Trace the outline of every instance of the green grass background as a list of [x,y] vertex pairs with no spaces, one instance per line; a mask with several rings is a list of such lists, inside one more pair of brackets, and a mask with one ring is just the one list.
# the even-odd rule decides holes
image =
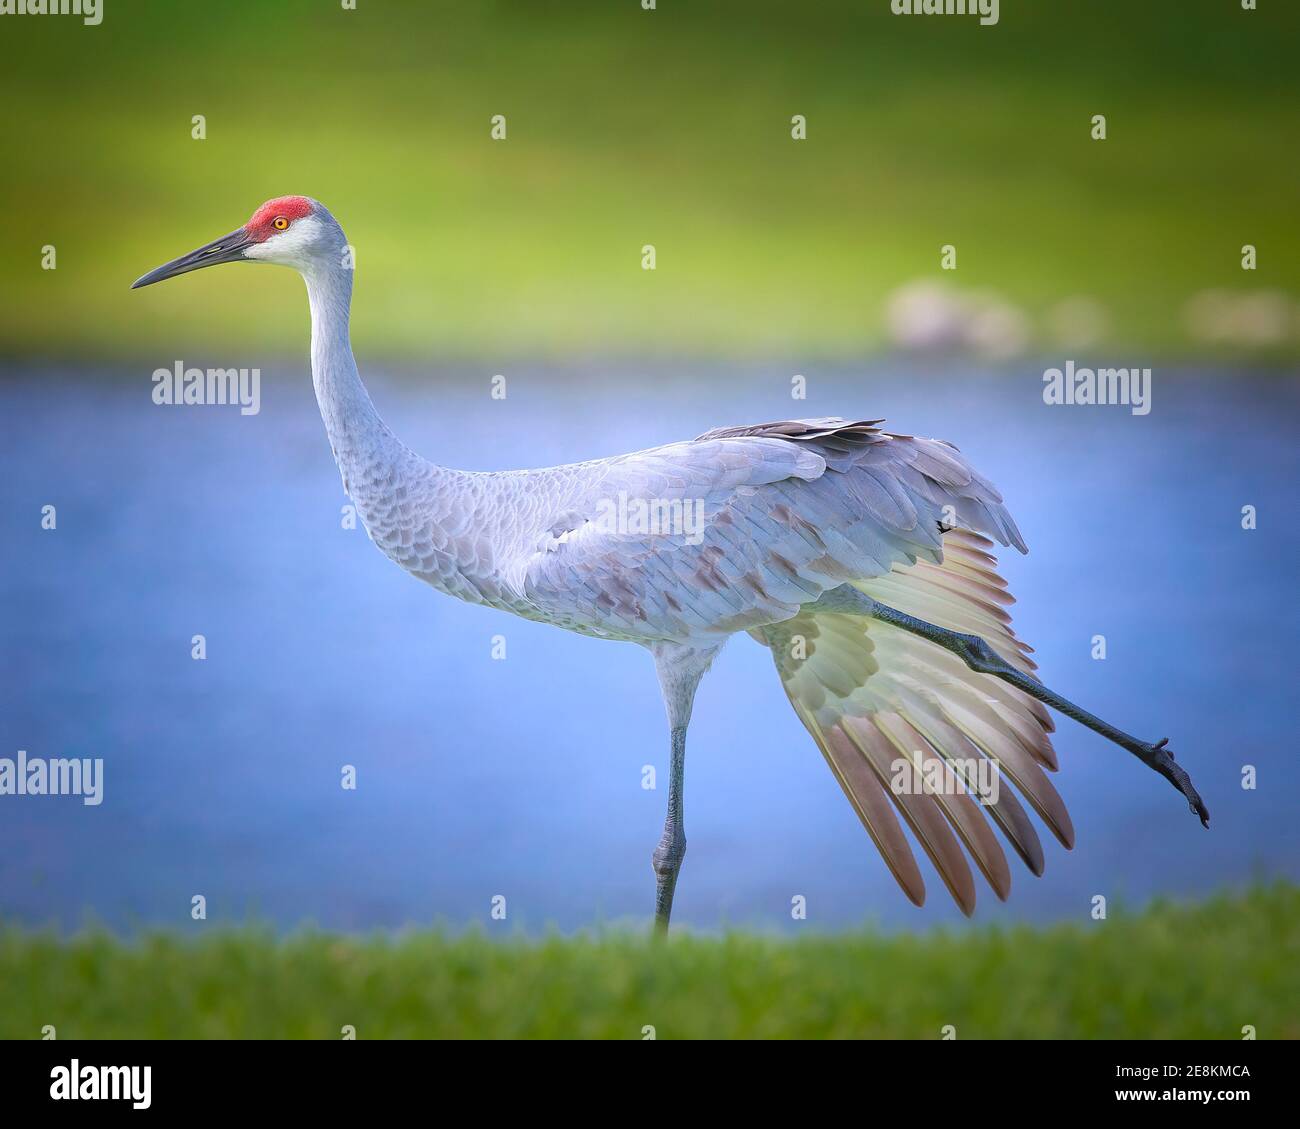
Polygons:
[[[287,271],[235,265],[132,294],[127,285],[147,269],[242,223],[262,199],[287,192],[318,196],[337,214],[359,252],[354,341],[366,357],[642,355],[646,354],[850,356],[882,346],[882,302],[901,283],[937,275],[940,245],[956,244],[961,287],[996,289],[1036,318],[1068,295],[1091,294],[1110,311],[1112,348],[1205,359],[1182,323],[1186,298],[1203,288],[1300,290],[1297,232],[1300,5],[1266,2],[1246,13],[1235,0],[1063,0],[1002,3],[1001,21],[891,16],[888,1],[664,0],[650,13],[636,1],[435,3],[229,0],[216,4],[108,0],[99,28],[68,17],[6,17],[0,31],[0,142],[6,169],[0,179],[0,354],[99,359],[236,347],[302,352],[307,311]],[[1257,273],[1240,270],[1239,248],[1250,241],[1261,249]],[[1109,140],[1089,139],[1092,114],[1108,115]],[[507,115],[508,141],[489,140],[489,118]],[[789,139],[793,113],[807,115],[809,140]],[[658,270],[640,270],[640,247],[657,245]],[[39,270],[42,245],[57,246],[58,270]],[[207,116],[207,140],[190,139],[192,114]],[[1297,334],[1261,359],[1300,352]]]
[[1137,913],[1112,903],[1107,921],[1044,927],[989,927],[913,935],[869,931],[788,939],[735,932],[717,936],[675,935],[666,945],[625,934],[529,941],[421,931],[366,939],[306,932],[282,939],[254,928],[216,928],[193,937],[154,932],[127,943],[93,931],[65,941],[15,929],[0,930],[0,1038],[40,1038],[43,1026],[54,1025],[59,1038],[339,1038],[345,1024],[359,1037],[564,1037],[640,1039],[648,1024],[659,1038],[873,1037],[935,1039],[951,1024],[958,1038],[1240,1038],[1248,1025],[1263,1039],[1300,1038],[1300,888],[1279,884],[1187,905],[1160,901]]

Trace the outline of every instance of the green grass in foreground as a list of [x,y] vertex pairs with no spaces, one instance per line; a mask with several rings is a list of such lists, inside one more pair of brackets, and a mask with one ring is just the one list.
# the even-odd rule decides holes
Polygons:
[[478,934],[454,938],[426,932],[363,939],[306,932],[280,941],[257,929],[219,930],[197,941],[154,933],[129,944],[98,933],[63,941],[10,928],[0,933],[0,1037],[39,1038],[42,1025],[54,1024],[59,1038],[196,1037],[339,1038],[343,1025],[355,1025],[358,1037],[585,1037],[639,1039],[648,1024],[659,1037],[877,1037],[933,1039],[950,1023],[960,1038],[1240,1038],[1243,1026],[1252,1025],[1260,1038],[1300,1038],[1300,888],[1280,884],[1189,905],[1157,903],[1135,915],[1114,906],[1108,922],[888,936],[867,932],[789,940],[734,932],[720,937],[678,935],[665,947],[631,936],[493,942]]

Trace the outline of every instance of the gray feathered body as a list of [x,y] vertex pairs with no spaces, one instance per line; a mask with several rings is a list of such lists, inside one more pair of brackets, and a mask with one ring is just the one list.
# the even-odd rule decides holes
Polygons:
[[[871,423],[821,418],[719,430],[698,439],[606,459],[535,470],[483,473],[438,468],[406,450],[396,465],[379,460],[345,482],[377,546],[402,567],[448,594],[583,633],[649,644],[719,637],[792,618],[801,606],[846,581],[882,575],[898,564],[942,559],[942,529],[957,524],[1020,546],[1020,538],[996,491],[947,443],[885,433]],[[690,515],[690,522],[645,530],[645,522],[606,520],[626,512]]]

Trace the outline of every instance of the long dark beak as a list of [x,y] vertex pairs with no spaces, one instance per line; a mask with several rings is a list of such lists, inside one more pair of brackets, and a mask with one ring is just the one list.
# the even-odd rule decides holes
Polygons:
[[241,228],[153,270],[136,280],[132,285],[132,289],[150,285],[186,273],[213,265],[245,259],[244,251],[251,243],[245,229]]

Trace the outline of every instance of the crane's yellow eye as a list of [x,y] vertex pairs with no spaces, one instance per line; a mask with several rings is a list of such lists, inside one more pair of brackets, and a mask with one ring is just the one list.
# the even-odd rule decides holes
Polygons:
[[276,217],[273,221],[273,226],[278,230],[285,230],[289,225],[289,221],[284,217]]

